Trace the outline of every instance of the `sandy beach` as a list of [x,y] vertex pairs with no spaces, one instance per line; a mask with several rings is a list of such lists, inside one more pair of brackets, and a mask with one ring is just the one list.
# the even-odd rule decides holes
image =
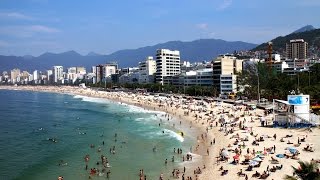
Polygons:
[[[260,121],[262,117],[268,125],[272,125],[272,115],[265,115],[264,111],[259,109],[254,109],[248,110],[246,106],[242,105],[235,105],[218,102],[208,102],[201,100],[187,99],[177,96],[168,97],[120,92],[110,92],[98,91],[86,88],[63,86],[59,87],[53,86],[0,86],[0,89],[19,90],[48,92],[79,95],[102,98],[138,106],[153,110],[162,111],[166,112],[183,123],[188,123],[191,128],[196,128],[199,132],[197,136],[198,141],[196,145],[191,149],[192,153],[201,155],[202,162],[189,166],[184,179],[188,177],[205,180],[229,178],[238,179],[256,179],[260,178],[275,179],[282,179],[287,175],[292,175],[292,166],[298,167],[298,160],[306,161],[315,160],[319,160],[320,155],[319,151],[320,147],[320,130],[318,127],[310,129],[293,129],[275,128],[262,126]],[[202,172],[198,174],[198,166]],[[264,177],[260,175],[265,173]],[[307,145],[309,147],[306,152]]]

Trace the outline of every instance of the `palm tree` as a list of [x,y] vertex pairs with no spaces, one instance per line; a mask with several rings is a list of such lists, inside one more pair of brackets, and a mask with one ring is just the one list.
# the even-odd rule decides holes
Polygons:
[[294,176],[292,176],[286,175],[285,179],[290,180],[299,180],[297,179],[306,180],[320,180],[320,175],[318,171],[317,173],[318,167],[318,165],[314,162],[307,162],[299,161],[299,168],[292,167],[294,171]]

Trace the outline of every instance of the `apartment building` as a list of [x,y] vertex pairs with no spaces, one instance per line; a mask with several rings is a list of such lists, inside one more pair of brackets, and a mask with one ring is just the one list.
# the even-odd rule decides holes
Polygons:
[[153,76],[156,72],[156,61],[152,59],[154,58],[152,56],[148,56],[145,61],[139,62],[139,83],[153,83],[154,81],[154,76]]
[[307,57],[308,45],[307,41],[306,43],[303,39],[293,39],[295,40],[290,40],[290,42],[286,44],[286,54],[288,59],[306,59]]
[[[172,78],[167,78],[167,77],[171,77],[180,74],[180,52],[176,50],[173,51],[168,49],[158,49],[156,52],[156,82],[162,84],[162,85],[166,84],[170,84],[173,83],[169,80]],[[168,81],[164,81],[167,80],[168,79]]]
[[221,94],[226,94],[230,93],[238,91],[237,90],[237,85],[236,80],[237,76],[236,73],[242,71],[242,68],[243,60],[239,60],[235,57],[229,54],[223,54],[225,55],[220,55],[213,61],[212,66],[213,71],[212,72],[213,81],[213,85],[217,90]]

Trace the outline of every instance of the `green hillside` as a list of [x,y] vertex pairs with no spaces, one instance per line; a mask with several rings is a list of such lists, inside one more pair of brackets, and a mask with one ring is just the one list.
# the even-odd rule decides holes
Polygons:
[[[320,29],[317,29],[313,30],[304,32],[296,33],[292,33],[283,37],[281,36],[278,37],[270,41],[274,42],[273,43],[273,50],[277,51],[281,51],[280,52],[285,50],[286,43],[293,39],[304,39],[309,45],[309,47],[313,47],[319,50],[320,48]],[[266,50],[267,48],[267,42],[260,45],[253,49],[251,50],[255,51],[262,50]]]

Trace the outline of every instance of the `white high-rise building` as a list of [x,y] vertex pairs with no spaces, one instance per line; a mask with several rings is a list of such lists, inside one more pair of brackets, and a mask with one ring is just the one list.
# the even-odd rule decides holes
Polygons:
[[48,83],[51,83],[52,82],[52,78],[53,72],[52,70],[47,70],[47,79]]
[[154,78],[153,77],[154,73],[156,73],[156,61],[152,59],[154,58],[151,56],[149,56],[145,61],[139,62],[139,75],[140,73],[139,79],[139,83],[152,83]]
[[180,74],[180,52],[176,50],[173,51],[168,49],[158,49],[156,53],[156,82],[162,84],[170,84],[170,82],[166,82],[166,77],[172,77],[172,76]]
[[33,71],[33,80],[35,84],[38,84],[38,80],[40,79],[40,72],[38,70],[34,70],[36,71]]
[[53,82],[56,83],[63,82],[63,66],[53,66]]

